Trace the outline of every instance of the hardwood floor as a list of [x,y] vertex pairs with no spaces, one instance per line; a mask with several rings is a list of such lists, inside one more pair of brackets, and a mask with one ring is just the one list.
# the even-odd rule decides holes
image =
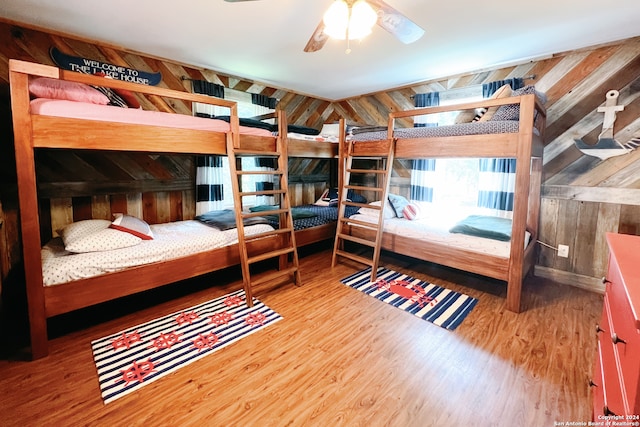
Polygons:
[[101,399],[89,341],[139,323],[203,302],[242,287],[234,270],[94,308],[50,322],[56,336],[50,342],[50,356],[33,362],[20,360],[21,353],[12,353],[0,362],[0,424],[4,426],[128,425],[285,426],[553,426],[555,422],[591,420],[591,393],[588,386],[596,344],[594,328],[602,307],[602,296],[532,277],[524,287],[524,313],[515,314],[504,309],[504,284],[385,253],[380,264],[473,296],[481,300],[456,331],[447,331],[341,284],[339,279],[361,268],[344,262],[331,271],[329,250],[301,256],[302,287],[286,284],[258,287],[254,295],[282,315],[284,319],[105,406]]

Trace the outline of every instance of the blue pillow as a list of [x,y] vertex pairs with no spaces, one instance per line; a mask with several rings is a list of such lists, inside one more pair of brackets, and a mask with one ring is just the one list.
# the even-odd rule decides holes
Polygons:
[[474,236],[488,238],[501,241],[511,241],[512,222],[510,219],[497,217],[478,215],[470,215],[470,216],[459,222],[449,230],[452,233],[459,233]]
[[397,217],[402,218],[404,217],[403,212],[404,208],[410,203],[405,197],[399,195],[393,194],[389,194],[388,197],[391,206],[395,212]]

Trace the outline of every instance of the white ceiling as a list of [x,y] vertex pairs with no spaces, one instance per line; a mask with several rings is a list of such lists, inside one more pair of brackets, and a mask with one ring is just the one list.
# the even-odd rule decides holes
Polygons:
[[385,0],[426,30],[421,40],[405,46],[377,25],[373,33],[361,42],[351,42],[351,54],[345,54],[346,41],[329,40],[322,50],[310,54],[302,51],[332,0],[266,0],[232,3],[221,0],[101,0],[0,0],[0,16],[13,20],[125,48],[147,54],[248,79],[271,86],[331,100],[337,100],[429,80],[503,65],[516,64],[553,54],[640,35],[640,0],[529,0],[487,0],[480,2],[465,0]]

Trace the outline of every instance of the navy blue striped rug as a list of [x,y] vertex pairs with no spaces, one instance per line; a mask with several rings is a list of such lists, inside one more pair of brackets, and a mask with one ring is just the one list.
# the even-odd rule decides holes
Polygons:
[[186,365],[212,353],[283,318],[280,315],[256,299],[252,308],[246,305],[244,291],[240,290],[179,312],[174,313],[91,342],[102,396],[105,404],[134,391]]
[[371,283],[371,267],[344,278],[341,282],[351,287],[430,322],[449,330],[453,330],[458,326],[477,304],[478,300],[463,294],[429,283],[411,277],[379,266],[375,282]]

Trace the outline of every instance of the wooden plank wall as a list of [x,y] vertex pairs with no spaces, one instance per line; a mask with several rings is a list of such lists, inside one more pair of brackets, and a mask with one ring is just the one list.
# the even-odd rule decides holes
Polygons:
[[[603,239],[605,230],[640,234],[640,176],[636,173],[640,164],[640,151],[605,161],[583,155],[574,147],[573,138],[581,138],[586,142],[595,142],[602,126],[602,114],[596,111],[609,89],[620,90],[619,103],[625,105],[616,122],[615,137],[623,142],[640,133],[640,82],[640,38],[569,52],[558,53],[541,60],[424,82],[406,87],[334,101],[319,99],[227,75],[133,52],[0,21],[0,93],[6,94],[8,58],[14,58],[50,64],[49,47],[55,46],[63,52],[148,71],[162,71],[162,86],[189,92],[190,82],[181,78],[204,79],[238,90],[259,93],[278,98],[280,107],[286,111],[289,123],[319,128],[324,123],[334,122],[343,116],[348,123],[386,125],[388,112],[413,108],[412,96],[418,93],[455,89],[511,77],[536,76],[528,82],[547,95],[548,118],[547,122],[541,226],[541,240],[552,246],[562,243],[571,246],[568,259],[557,258],[552,250],[541,246],[536,273],[591,289],[600,290],[599,277],[603,276],[608,254]],[[142,156],[136,159],[122,157],[97,160],[86,154],[74,154],[61,160],[45,156],[37,169],[44,187],[54,191],[66,185],[70,193],[50,201],[59,219],[52,219],[52,225],[90,214],[104,216],[126,208],[129,213],[147,215],[158,220],[188,218],[193,215],[193,190],[189,182],[193,169],[184,164],[176,170],[177,160],[161,156]],[[289,165],[299,179],[293,178],[291,186],[293,202],[307,203],[315,200],[326,186],[326,182],[309,182],[298,177],[309,176],[328,177],[328,161],[298,160]],[[100,170],[113,183],[134,186],[114,198],[108,197],[106,190],[96,191],[105,181],[85,182],[84,192],[77,192],[84,185],[73,180],[73,170],[67,165]],[[153,97],[141,99],[143,108],[188,113],[190,106]],[[406,162],[397,161],[391,188],[398,193],[406,192],[409,177]],[[13,183],[11,155],[0,157],[0,167],[9,184]],[[4,190],[5,215],[16,216],[5,207],[16,205],[9,200],[14,191]],[[11,145],[10,135],[3,131],[3,155]],[[2,256],[17,252],[9,247]],[[136,174],[133,181],[124,178]]]

